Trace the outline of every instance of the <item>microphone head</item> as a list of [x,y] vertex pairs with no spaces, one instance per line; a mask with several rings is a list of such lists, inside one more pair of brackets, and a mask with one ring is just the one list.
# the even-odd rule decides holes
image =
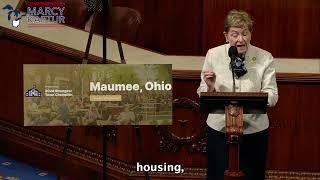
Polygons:
[[238,52],[236,46],[231,46],[228,51],[229,58],[230,57],[237,57],[238,56]]

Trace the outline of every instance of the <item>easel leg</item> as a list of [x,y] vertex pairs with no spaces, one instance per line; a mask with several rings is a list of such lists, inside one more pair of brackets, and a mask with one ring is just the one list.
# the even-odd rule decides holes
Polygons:
[[[134,126],[135,130],[136,128],[137,143],[138,143],[139,155],[143,162],[142,164],[145,164],[146,161],[145,160],[142,141],[140,130],[140,127],[138,126]],[[149,175],[147,171],[144,172],[146,180],[150,180],[150,179]]]
[[[71,138],[72,128],[71,126],[68,126],[67,131],[65,137],[64,147],[63,150],[61,159],[60,168],[60,172],[64,172],[65,160],[67,155],[66,151],[67,153],[67,148],[69,143],[70,143]],[[59,176],[59,179],[61,179],[61,176]]]
[[107,126],[103,126],[102,130],[103,136],[102,145],[103,143],[103,180],[107,180],[107,142],[108,144],[107,139],[108,139],[107,136]]

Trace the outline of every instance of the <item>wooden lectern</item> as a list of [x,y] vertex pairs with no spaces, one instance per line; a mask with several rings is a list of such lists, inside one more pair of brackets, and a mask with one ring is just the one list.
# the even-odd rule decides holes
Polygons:
[[268,93],[254,92],[202,92],[200,98],[200,108],[202,113],[225,114],[226,118],[226,136],[229,148],[229,153],[228,168],[224,174],[224,180],[244,180],[244,175],[241,171],[239,165],[239,146],[240,140],[243,134],[243,114],[262,114],[266,113],[267,107],[268,97]]

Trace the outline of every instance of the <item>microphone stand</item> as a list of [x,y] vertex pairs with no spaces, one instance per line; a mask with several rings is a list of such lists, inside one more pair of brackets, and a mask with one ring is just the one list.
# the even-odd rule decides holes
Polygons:
[[[224,180],[244,180],[244,176],[239,167],[239,153],[242,131],[240,135],[232,131],[230,127],[228,129],[227,125],[229,124],[233,124],[232,120],[233,121],[237,121],[237,118],[233,119],[231,118],[230,113],[227,115],[228,110],[229,112],[236,109],[237,108],[241,107],[242,108],[238,101],[230,101],[229,105],[225,107],[226,117],[226,121],[225,119],[226,125],[226,135],[228,147],[228,158],[229,156],[228,163],[228,167],[226,171],[224,173]],[[234,67],[235,59],[238,57],[235,55],[233,55],[229,58],[231,58],[230,64],[232,72],[233,84],[233,86],[232,91],[235,92],[235,76]],[[236,169],[236,171],[233,170]]]
[[230,64],[232,72],[233,83],[233,87],[232,92],[235,92],[235,76],[234,78],[235,75],[233,66],[234,60],[234,59],[237,57],[233,56],[231,58]]

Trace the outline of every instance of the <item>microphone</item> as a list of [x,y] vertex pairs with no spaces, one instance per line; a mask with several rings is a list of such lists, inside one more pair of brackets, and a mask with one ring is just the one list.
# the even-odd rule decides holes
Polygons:
[[230,67],[232,72],[233,84],[233,92],[235,92],[235,83],[234,70],[234,66],[231,64],[234,64],[235,60],[238,55],[238,52],[236,47],[235,46],[231,46],[228,51],[228,54],[231,59],[230,63]]
[[244,63],[244,57],[240,57],[238,53],[237,48],[235,46],[231,46],[229,49],[228,54],[231,59],[230,65],[234,72],[236,76],[236,78],[239,78],[247,73],[247,70]]
[[228,51],[228,54],[231,59],[231,61],[234,61],[235,58],[238,57],[238,52],[236,46],[231,46]]

